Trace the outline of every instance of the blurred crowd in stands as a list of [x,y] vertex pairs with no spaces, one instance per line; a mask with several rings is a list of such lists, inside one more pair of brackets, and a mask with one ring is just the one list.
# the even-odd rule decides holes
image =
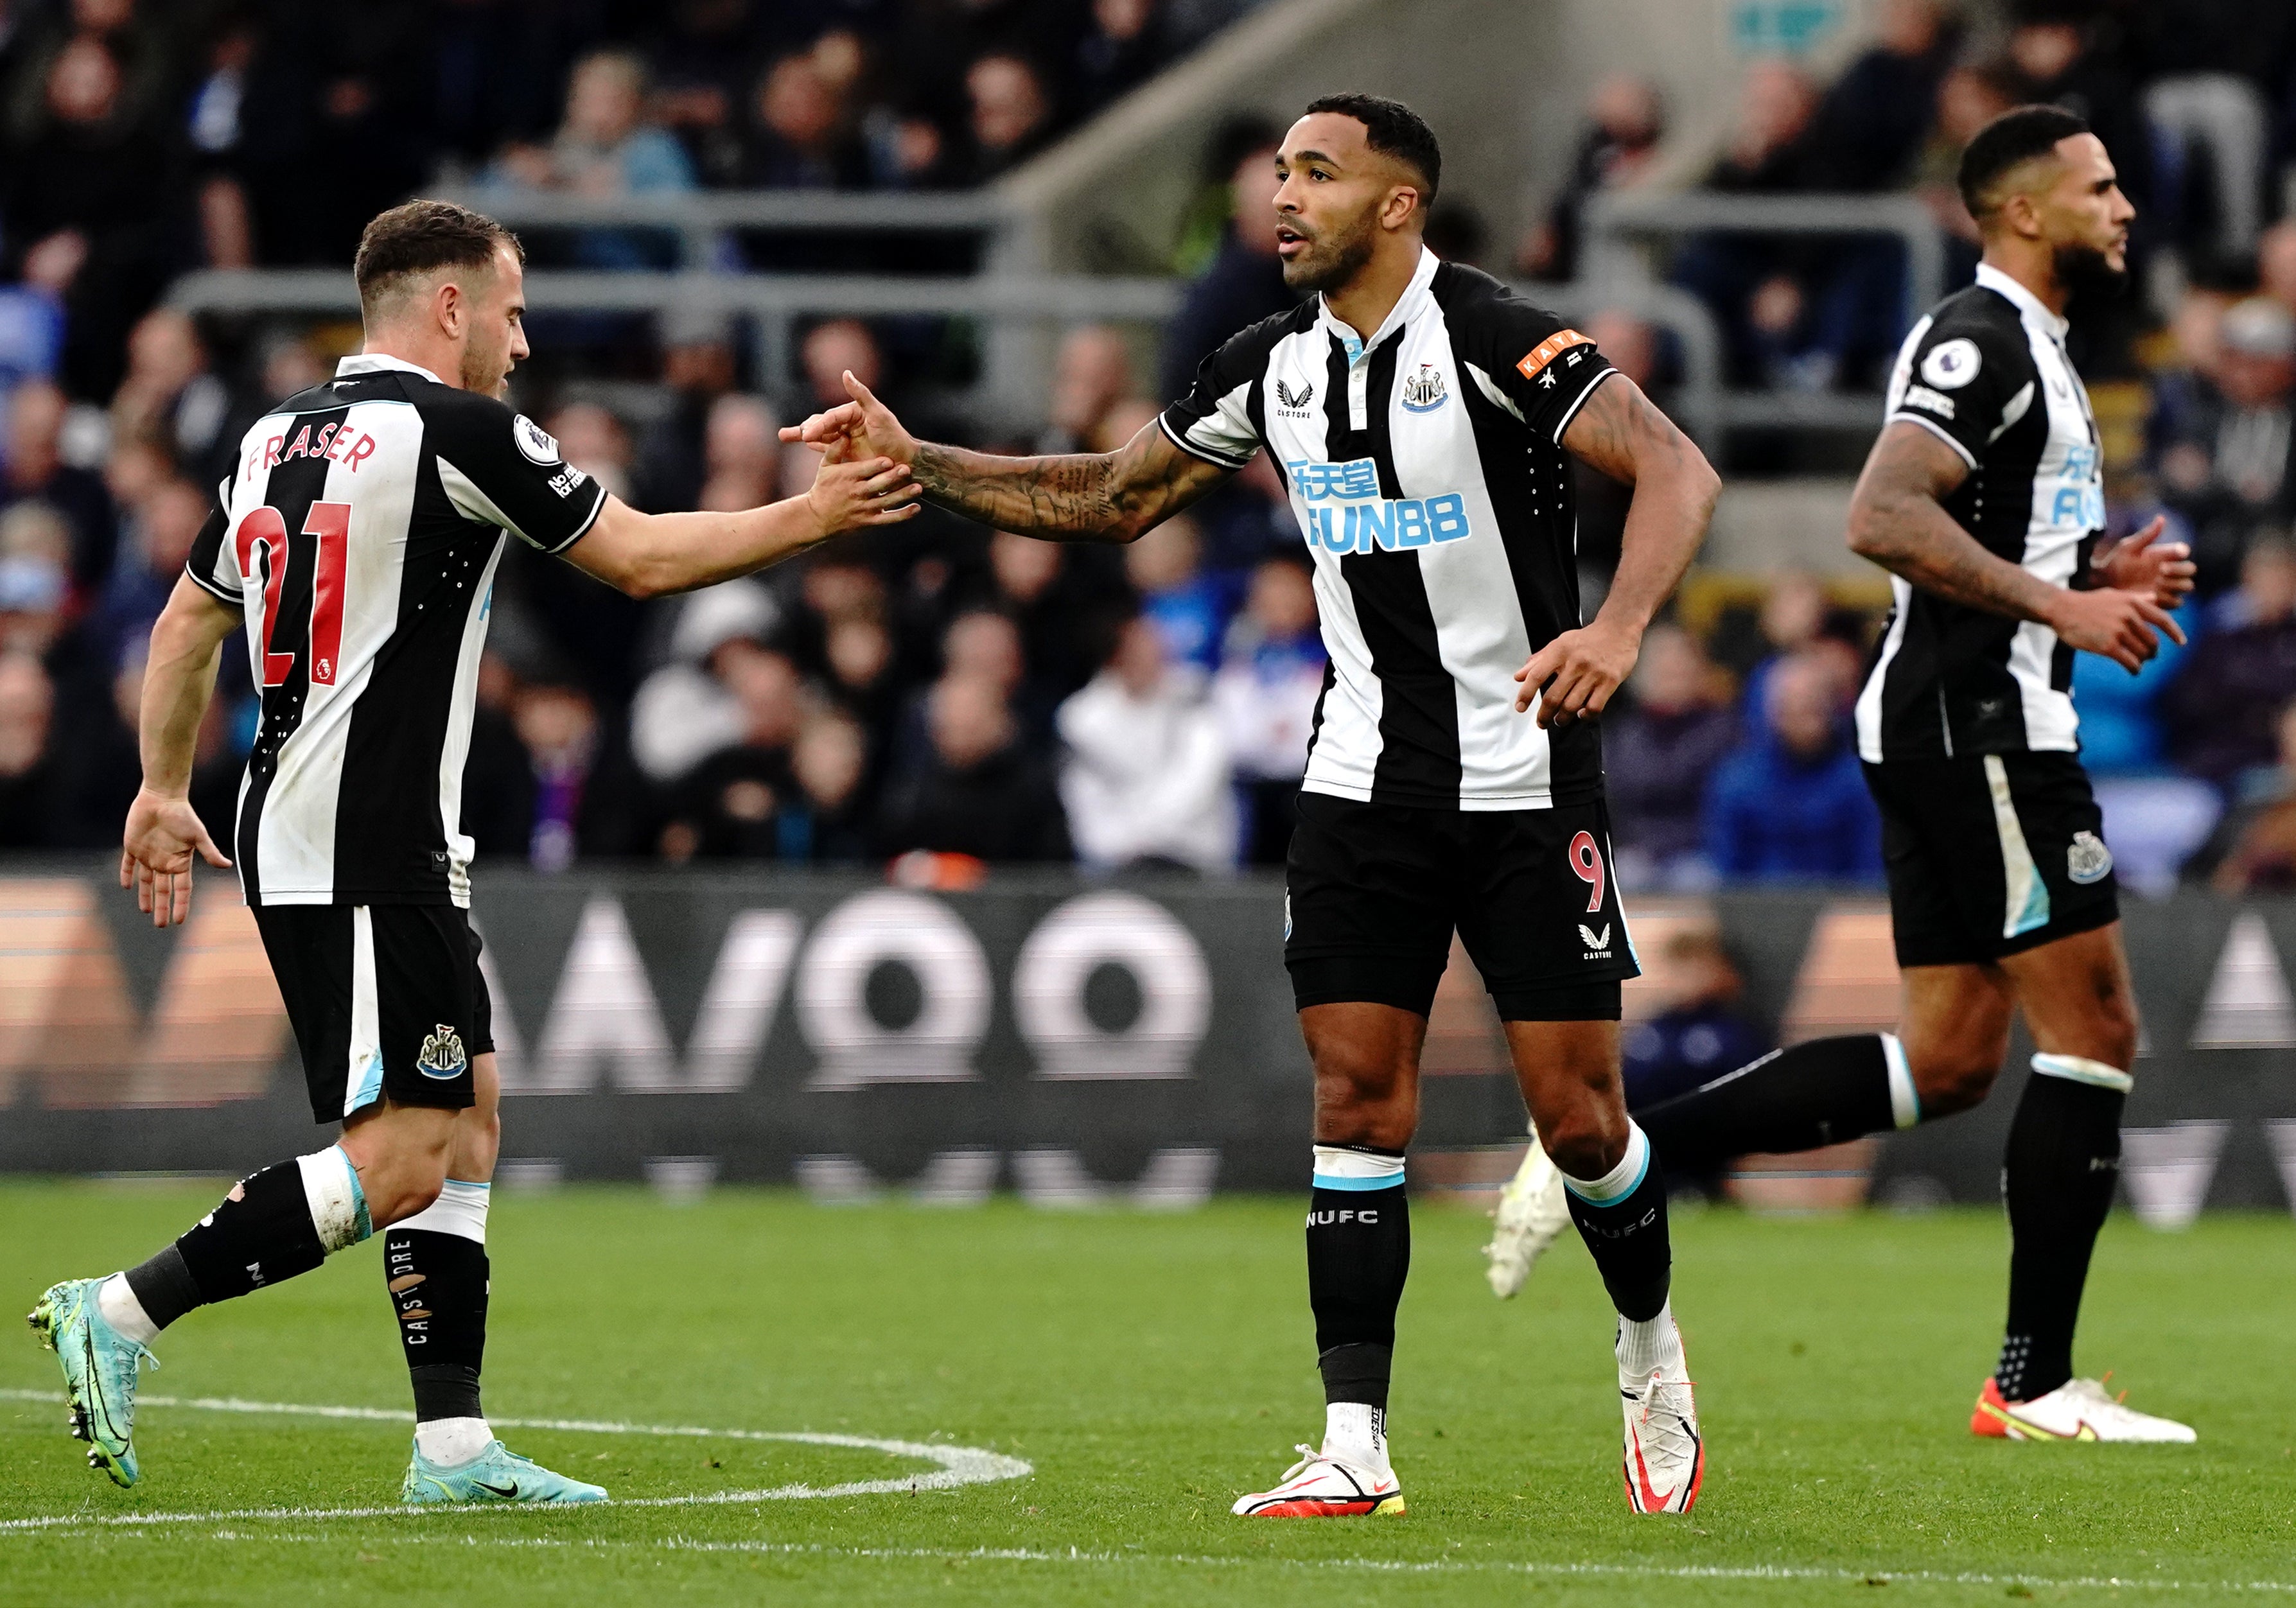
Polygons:
[[[929,189],[991,179],[1234,17],[1251,0],[379,0],[334,11],[221,0],[0,0],[0,849],[105,849],[139,778],[133,727],[144,647],[237,437],[274,401],[326,377],[357,326],[191,318],[155,304],[168,280],[188,267],[343,263],[368,215],[432,179],[600,196],[700,186]],[[933,513],[754,579],[640,606],[521,550],[502,568],[463,816],[483,855],[555,870],[579,857],[866,866],[947,886],[1002,861],[1204,873],[1280,863],[1324,666],[1306,555],[1267,462],[1132,547],[1041,544]],[[2296,889],[2296,232],[2278,187],[2296,152],[2296,4],[2288,0],[2112,0],[2015,6],[1988,28],[1931,0],[1882,0],[1877,41],[1827,85],[1784,60],[1749,63],[1737,121],[1710,164],[1675,179],[1744,193],[1913,191],[1956,241],[1957,284],[1975,255],[1950,179],[1960,144],[1996,111],[2030,97],[2065,101],[2097,122],[2139,207],[2137,292],[2118,307],[2077,308],[2075,338],[2105,434],[2114,534],[2164,513],[2202,563],[2191,636],[2135,677],[2086,656],[2075,669],[2087,751],[2126,882]],[[801,326],[778,373],[743,323],[689,312],[610,324],[541,319],[514,398],[613,492],[648,510],[745,507],[805,488],[814,460],[775,431],[864,378],[923,433],[1011,451],[1104,450],[1137,431],[1224,335],[1291,304],[1273,250],[1273,126],[1241,116],[1218,129],[1172,259],[1190,278],[1180,313],[1160,332],[1087,324],[1063,336],[1039,422],[988,423],[945,382],[946,321],[830,319]],[[1880,847],[1848,719],[1883,598],[1871,579],[1797,572],[1763,578],[1695,575],[1604,724],[1618,854],[1630,889],[1879,881]],[[1896,242],[1726,235],[1683,239],[1658,267],[1714,310],[1734,384],[1806,390],[1871,389],[1903,332],[1906,263]],[[1667,109],[1652,86],[1623,77],[1599,85],[1565,183],[1508,263],[1464,203],[1438,209],[1430,241],[1444,255],[1553,281],[1587,274],[1586,201],[1598,192],[1668,182]],[[257,712],[243,658],[231,654],[202,740],[193,796],[211,825],[226,822]],[[1612,310],[1578,316],[1618,365],[1664,400],[1678,363],[1665,332]],[[1584,474],[1580,547],[1591,602],[1615,561],[1626,492]],[[537,252],[591,267],[650,266],[643,233],[587,230]]]

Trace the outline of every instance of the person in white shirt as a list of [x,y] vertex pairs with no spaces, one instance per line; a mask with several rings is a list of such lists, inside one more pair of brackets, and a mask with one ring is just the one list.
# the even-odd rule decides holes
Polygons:
[[1152,861],[1210,873],[1234,866],[1238,830],[1227,748],[1200,671],[1168,662],[1161,635],[1144,616],[1127,623],[1106,665],[1086,686],[1061,704],[1055,729],[1068,749],[1059,787],[1080,860],[1103,870]]

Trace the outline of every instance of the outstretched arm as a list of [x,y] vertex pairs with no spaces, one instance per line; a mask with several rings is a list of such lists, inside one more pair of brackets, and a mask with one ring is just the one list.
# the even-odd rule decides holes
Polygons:
[[564,554],[570,562],[627,595],[642,598],[688,591],[765,569],[849,530],[905,521],[919,512],[909,466],[880,456],[847,462],[848,447],[841,441],[825,458],[808,495],[740,512],[640,513],[610,495],[590,529]]
[[1129,542],[1208,493],[1233,472],[1181,450],[1153,421],[1123,446],[1107,454],[1004,457],[914,440],[891,412],[849,372],[844,381],[855,399],[781,431],[783,439],[821,447],[844,440],[857,452],[886,455],[910,464],[926,501],[998,529],[1039,537]]
[[1701,545],[1720,488],[1720,480],[1696,447],[1622,373],[1603,380],[1564,431],[1561,444],[1575,456],[1634,489],[1622,535],[1620,559],[1611,590],[1595,620],[1580,629],[1562,633],[1538,651],[1517,674],[1519,712],[1539,698],[1538,725],[1545,728],[1598,716],[1636,664],[1643,632],[1680,580]]
[[140,908],[160,927],[183,923],[190,915],[194,857],[221,869],[230,865],[187,800],[198,734],[213,691],[222,645],[242,623],[242,617],[186,577],[178,580],[152,633],[143,685],[138,728],[144,781],[126,819],[119,875],[122,887],[135,889]]
[[2134,673],[2159,650],[2155,627],[2182,644],[2184,634],[2155,600],[2151,585],[2142,594],[2109,586],[2082,592],[2055,586],[1986,549],[1941,505],[1970,472],[1956,448],[1924,426],[1899,419],[1887,426],[1871,453],[1851,499],[1847,536],[1851,549],[1927,592],[1998,616],[2047,624],[2070,645],[2112,658]]

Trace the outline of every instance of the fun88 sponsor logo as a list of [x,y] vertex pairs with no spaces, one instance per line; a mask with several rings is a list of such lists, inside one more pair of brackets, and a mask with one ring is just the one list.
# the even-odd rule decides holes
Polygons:
[[2085,444],[2070,446],[2051,503],[2050,520],[2051,524],[2075,525],[2088,529],[2102,528],[2105,522],[2105,510],[2099,477],[2099,453],[2095,447]]
[[1307,503],[1305,533],[1309,545],[1336,554],[1405,550],[1462,539],[1472,533],[1461,494],[1447,493],[1423,499],[1381,498],[1375,462],[1367,458],[1337,464],[1303,459],[1288,461],[1286,467],[1303,502]]

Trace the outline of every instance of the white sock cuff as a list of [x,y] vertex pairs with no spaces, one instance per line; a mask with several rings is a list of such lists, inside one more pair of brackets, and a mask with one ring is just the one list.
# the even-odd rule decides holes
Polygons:
[[2034,1073],[2084,1083],[2125,1094],[2133,1090],[2133,1076],[2102,1062],[2084,1057],[2038,1052],[2030,1060]]
[[1625,1198],[1642,1184],[1649,1168],[1650,1149],[1644,1131],[1630,1119],[1628,1137],[1625,1153],[1618,1165],[1598,1179],[1580,1180],[1565,1172],[1561,1175],[1569,1192],[1595,1205],[1609,1205]]
[[310,1216],[324,1253],[331,1254],[371,1237],[373,1227],[367,1205],[353,1164],[340,1145],[332,1145],[322,1151],[297,1158]]
[[1880,1036],[1884,1057],[1894,1124],[1898,1129],[1910,1128],[1921,1120],[1918,1092],[1912,1078],[1902,1042],[1896,1035],[1882,1032]]
[[393,1225],[396,1229],[426,1231],[454,1235],[484,1245],[490,1185],[450,1179],[446,1181],[437,1200],[422,1211]]
[[1315,1187],[1355,1192],[1379,1190],[1399,1186],[1405,1182],[1406,1165],[1404,1156],[1346,1146],[1317,1144],[1313,1147],[1313,1184]]

